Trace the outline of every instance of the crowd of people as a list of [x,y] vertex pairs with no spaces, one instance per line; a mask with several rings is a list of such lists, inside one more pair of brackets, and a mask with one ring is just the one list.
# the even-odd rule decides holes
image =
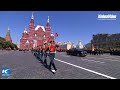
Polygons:
[[[57,71],[54,61],[56,50],[56,48],[55,41],[50,41],[49,43],[45,43],[42,45],[41,45],[34,49],[32,49],[32,52],[37,59],[38,57],[38,61],[39,59],[47,68],[48,66],[48,69],[54,73]],[[47,62],[47,57],[49,57],[50,61],[49,66]],[[54,69],[51,69],[52,65]]]
[[90,53],[90,55],[103,55],[104,53],[105,52],[101,49],[94,49],[96,50],[92,50],[88,53]]
[[105,53],[109,53],[111,55],[119,55],[120,57],[120,49],[111,49],[110,47],[110,49],[106,51],[107,50],[100,49],[88,50],[86,51],[91,55],[103,55]]
[[110,55],[119,55],[120,57],[120,49],[114,49],[110,48],[109,51],[110,51]]

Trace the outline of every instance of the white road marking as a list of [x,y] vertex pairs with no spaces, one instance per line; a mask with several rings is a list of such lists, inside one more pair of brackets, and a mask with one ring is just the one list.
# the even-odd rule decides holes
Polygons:
[[104,62],[94,60],[84,59],[80,59],[83,61],[95,62],[102,63],[106,63]]
[[66,55],[61,55],[61,56],[66,57],[71,57]]
[[[120,58],[116,58],[117,57],[111,58],[112,57],[107,58],[109,57],[104,58],[106,57],[100,58],[102,57],[98,58],[100,57],[86,57],[88,60],[89,58],[93,59],[91,58],[95,59],[99,59],[104,60],[102,59],[110,61],[115,61],[120,62],[120,59],[119,61]],[[116,61],[116,59],[117,59],[117,60]]]
[[89,59],[82,59],[80,60],[84,60],[84,61]]
[[118,79],[113,77],[97,72],[86,68],[85,68],[72,64],[61,60],[55,58],[55,60],[59,61],[66,64],[79,68],[85,70],[89,72],[91,72],[98,75],[111,79]]
[[94,58],[113,58],[120,59],[120,56],[99,56],[101,57],[97,56],[87,56],[87,57],[92,58],[96,57]]
[[[106,63],[104,62],[93,60],[85,59],[81,59],[82,61],[86,61],[99,63]],[[71,56],[62,55],[61,56],[65,57],[69,57]],[[95,57],[92,57],[93,58],[95,59]],[[91,57],[90,57],[90,58],[91,58]]]

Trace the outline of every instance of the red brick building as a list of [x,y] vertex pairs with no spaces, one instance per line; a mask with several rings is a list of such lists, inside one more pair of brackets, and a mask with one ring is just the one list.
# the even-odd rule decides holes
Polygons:
[[44,29],[44,26],[40,25],[37,25],[35,28],[34,19],[33,12],[32,15],[29,25],[28,30],[26,30],[26,27],[23,33],[22,32],[22,36],[20,40],[20,49],[30,49],[35,48],[41,45],[43,45],[44,42],[49,42],[50,40],[54,40],[54,36],[51,32],[51,29],[49,19],[49,15],[48,18],[47,23]]
[[12,43],[11,35],[10,34],[10,30],[8,26],[8,31],[6,35],[5,40]]

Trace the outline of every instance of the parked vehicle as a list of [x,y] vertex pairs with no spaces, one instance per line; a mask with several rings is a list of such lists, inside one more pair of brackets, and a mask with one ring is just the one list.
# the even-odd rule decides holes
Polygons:
[[71,55],[84,57],[87,55],[87,51],[75,48],[71,48],[73,49],[70,49],[66,51],[67,55]]

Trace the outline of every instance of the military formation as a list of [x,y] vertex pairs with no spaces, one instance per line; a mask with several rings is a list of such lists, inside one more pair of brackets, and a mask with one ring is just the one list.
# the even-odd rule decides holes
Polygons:
[[[46,67],[48,67],[48,69],[54,73],[57,71],[54,61],[56,50],[56,48],[55,41],[50,41],[49,43],[45,43],[42,45],[41,45],[34,49],[32,49],[32,52],[36,58],[42,62]],[[50,62],[48,66],[47,59],[47,56],[50,60]],[[54,69],[54,70],[51,69],[52,65]]]
[[110,55],[119,55],[120,57],[120,49],[108,48],[110,49],[106,51],[102,49],[97,49],[88,51],[89,54],[90,52],[90,55],[103,55],[105,53],[110,53]]
[[92,50],[88,53],[90,53],[90,55],[103,55],[104,53],[103,49],[94,49],[96,50]]
[[110,51],[110,55],[119,55],[120,57],[120,49],[118,49],[110,48],[109,51]]

